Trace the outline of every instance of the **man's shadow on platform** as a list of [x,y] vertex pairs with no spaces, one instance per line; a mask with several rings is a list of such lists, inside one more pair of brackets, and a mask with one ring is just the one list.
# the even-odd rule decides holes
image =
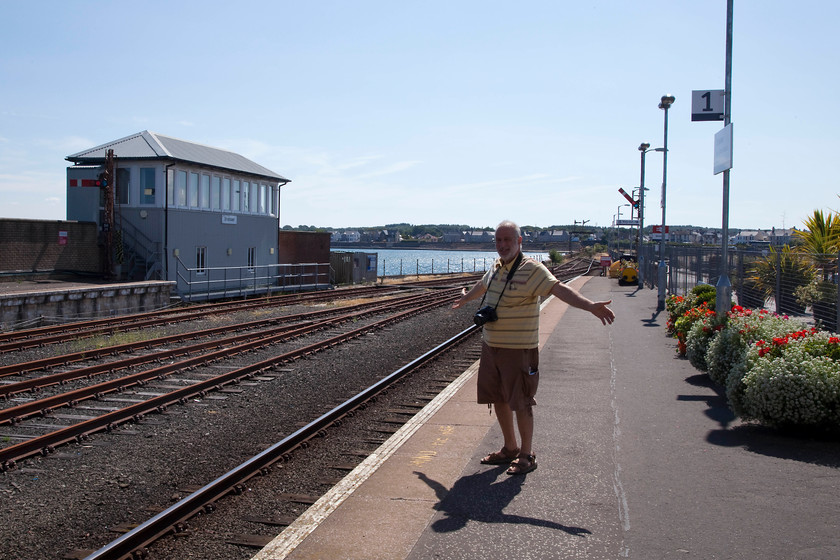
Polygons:
[[491,523],[528,524],[535,526],[561,530],[573,535],[583,536],[592,532],[583,528],[568,526],[547,520],[503,513],[504,509],[520,491],[524,476],[506,476],[502,482],[495,482],[502,470],[498,469],[491,469],[463,477],[457,480],[451,489],[428,477],[424,473],[413,471],[418,478],[434,490],[439,501],[435,506],[436,510],[443,513],[444,517],[435,521],[431,526],[434,531],[440,533],[454,532],[465,527],[468,521]]

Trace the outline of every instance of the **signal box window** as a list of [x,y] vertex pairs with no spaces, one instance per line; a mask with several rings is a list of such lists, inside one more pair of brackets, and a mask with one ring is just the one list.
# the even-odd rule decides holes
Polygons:
[[247,264],[249,272],[253,273],[256,265],[256,247],[251,247],[248,249]]
[[231,186],[231,179],[227,177],[223,178],[221,199],[222,203],[222,210],[230,210]]
[[116,190],[116,199],[118,204],[123,205],[129,204],[130,178],[130,170],[125,168],[117,168],[117,179],[115,188]]
[[277,215],[276,212],[276,192],[273,186],[269,186],[268,190],[269,202],[269,214],[273,216]]
[[199,204],[199,174],[192,171],[189,175],[188,196],[188,200],[190,208],[197,208]]
[[197,275],[206,275],[206,261],[207,247],[196,247],[196,271]]
[[175,206],[185,207],[187,204],[187,171],[178,171],[176,175],[175,184]]
[[240,180],[236,179],[233,182],[232,209],[234,211],[239,211],[240,207],[241,188],[241,184]]
[[220,210],[221,186],[221,177],[214,175],[211,181],[211,208],[214,210]]
[[200,197],[200,204],[202,209],[210,209],[210,176],[206,174],[202,174],[201,180]]
[[140,175],[141,204],[155,204],[156,178],[156,172],[155,168],[140,168]]

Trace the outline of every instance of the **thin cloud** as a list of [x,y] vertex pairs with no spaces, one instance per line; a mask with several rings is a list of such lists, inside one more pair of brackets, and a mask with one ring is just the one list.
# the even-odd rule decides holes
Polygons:
[[503,187],[545,184],[566,183],[577,179],[576,177],[564,178],[554,177],[548,174],[540,173],[514,177],[500,178],[491,180],[472,183],[465,183],[446,186],[448,192],[470,192],[482,190],[495,189]]
[[376,170],[357,176],[358,179],[366,179],[374,177],[378,177],[401,172],[411,168],[421,163],[423,163],[420,160],[397,162],[380,169]]

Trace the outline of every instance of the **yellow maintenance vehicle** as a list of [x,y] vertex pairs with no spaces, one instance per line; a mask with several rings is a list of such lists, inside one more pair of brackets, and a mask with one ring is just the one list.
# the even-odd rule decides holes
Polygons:
[[638,267],[635,255],[628,254],[624,254],[611,265],[609,278],[617,278],[619,285],[638,285]]

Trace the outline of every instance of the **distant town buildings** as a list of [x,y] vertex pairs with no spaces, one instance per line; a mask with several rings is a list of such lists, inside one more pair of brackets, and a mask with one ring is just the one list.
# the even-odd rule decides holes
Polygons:
[[[585,244],[603,242],[615,238],[616,228],[593,228],[586,232],[574,232],[563,229],[545,229],[531,228],[522,230],[523,245],[555,243],[562,244],[581,242]],[[766,230],[730,230],[729,244],[733,246],[764,247],[780,247],[795,241],[794,233],[796,228],[773,228]],[[396,230],[365,230],[348,229],[330,231],[332,243],[399,243],[407,240]],[[429,233],[421,234],[410,240],[418,243],[475,244],[494,243],[494,232],[490,230],[466,230],[464,231],[448,231],[436,236]],[[719,246],[722,241],[722,233],[718,228],[680,227],[670,227],[667,237],[669,243],[696,245]],[[632,228],[619,228],[621,239],[636,238],[637,232]],[[658,242],[659,233],[645,233],[645,241]]]
[[779,229],[773,228],[767,231],[759,230],[742,230],[736,235],[730,238],[731,240],[730,244],[737,245],[767,245],[776,247],[780,247],[791,243],[793,239],[793,233],[797,228],[785,229]]

